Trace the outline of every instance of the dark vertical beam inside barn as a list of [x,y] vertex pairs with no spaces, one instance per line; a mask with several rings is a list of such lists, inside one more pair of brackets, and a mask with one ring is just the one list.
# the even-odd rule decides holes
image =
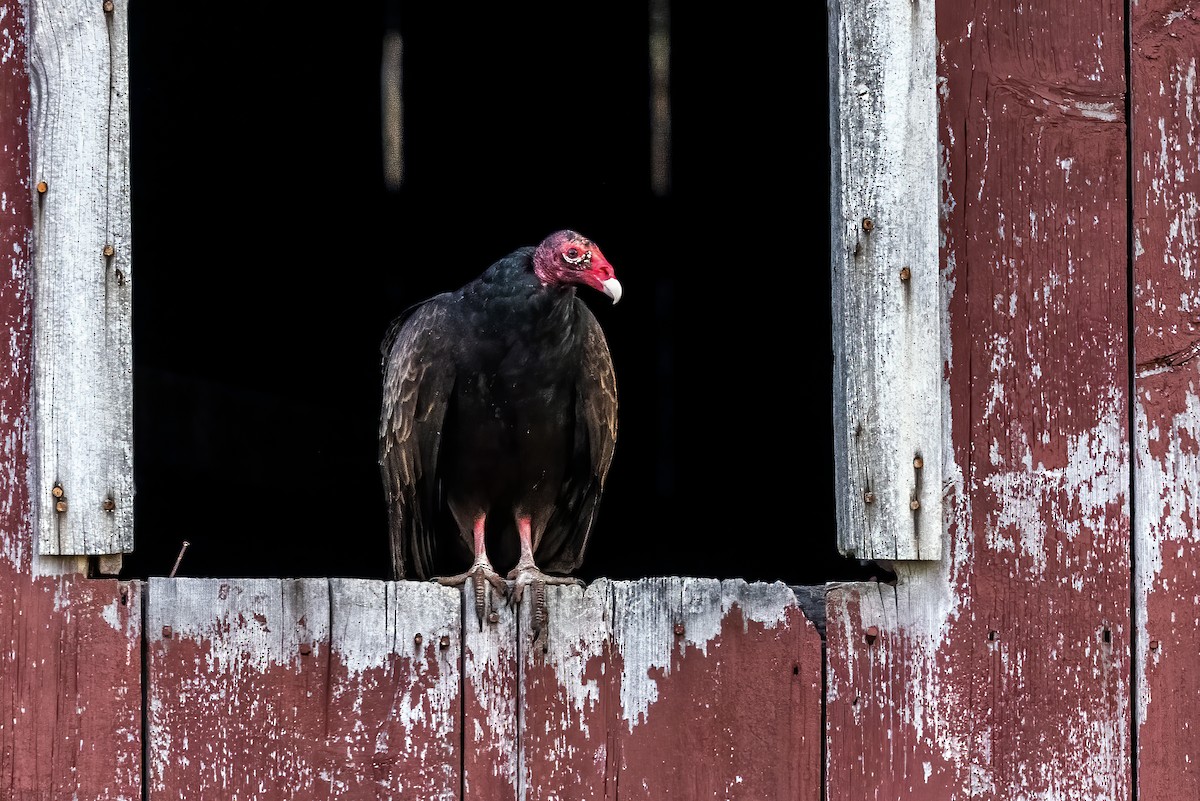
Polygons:
[[1200,287],[1200,215],[1196,214],[1200,185],[1200,143],[1197,139],[1197,50],[1200,45],[1200,21],[1195,7],[1167,2],[1144,2],[1131,5],[1130,104],[1132,180],[1135,458],[1135,622],[1137,634],[1133,679],[1136,684],[1134,715],[1138,739],[1137,792],[1139,801],[1163,801],[1200,797],[1200,748],[1195,737],[1180,734],[1200,729],[1200,674],[1195,665],[1200,645],[1200,619],[1195,601],[1200,592],[1196,505],[1200,498]]
[[828,798],[939,801],[955,798],[1128,798],[1131,790],[1130,693],[1130,570],[1126,153],[1123,4],[1076,0],[1048,5],[938,3],[943,288],[948,318],[946,357],[945,555],[939,564],[896,563],[897,585],[851,584],[828,592]]

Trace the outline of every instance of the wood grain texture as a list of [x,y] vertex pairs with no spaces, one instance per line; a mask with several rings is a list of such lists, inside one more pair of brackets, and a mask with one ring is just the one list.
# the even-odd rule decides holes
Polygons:
[[[35,447],[33,510],[39,550],[42,554],[105,554],[133,550],[131,284],[126,3],[117,3],[109,14],[94,0],[37,0],[30,4],[30,48],[32,173],[34,202],[34,311],[33,320]],[[62,488],[62,496],[51,494],[56,485]],[[105,256],[105,246],[113,247],[113,256]]]
[[423,583],[325,579],[253,580],[151,579],[148,608],[148,787],[150,799],[289,799],[302,798],[381,799],[421,797],[440,801],[459,798],[461,609],[458,591]]
[[1196,655],[1200,650],[1200,619],[1195,598],[1200,594],[1200,538],[1197,534],[1195,506],[1200,499],[1200,395],[1198,376],[1200,348],[1200,227],[1197,213],[1200,190],[1200,144],[1195,137],[1198,96],[1196,92],[1197,50],[1200,45],[1200,7],[1195,2],[1153,2],[1132,5],[1131,106],[1134,245],[1135,473],[1135,718],[1138,729],[1138,799],[1150,801],[1200,797],[1200,748],[1193,737],[1180,735],[1200,728],[1200,671],[1196,671]]
[[941,557],[942,349],[938,259],[938,145],[936,125],[934,2],[903,0],[834,0],[829,4],[832,162],[831,180],[834,452],[839,547],[843,553],[866,559],[936,560]]
[[830,800],[1123,799],[1131,794],[1129,483],[1126,141],[1123,4],[1074,1],[1031,5],[938,3],[944,302],[946,306],[947,450],[943,458],[947,550],[942,564],[897,563],[898,586],[850,585],[831,589],[828,599],[828,796]]
[[[519,645],[516,612],[500,595],[489,592],[482,620],[477,614],[474,600],[475,587],[472,579],[463,590],[463,725],[464,737],[463,760],[463,801],[515,801],[518,797],[518,725],[520,689],[518,681]],[[489,618],[494,612],[495,622]]]
[[33,216],[29,137],[30,79],[27,69],[28,32],[25,3],[0,0],[0,333],[0,496],[0,798],[16,801],[138,801],[141,797],[140,595],[137,584],[87,580],[75,575],[36,575],[70,569],[71,564],[55,565],[36,555],[30,513],[32,345],[31,250]]
[[30,578],[0,559],[0,642],[8,644],[0,649],[0,797],[14,801],[72,801],[85,798],[100,801],[140,801],[141,792],[142,716],[140,595],[138,585],[72,576]]
[[750,584],[735,580],[662,578],[628,582],[596,581],[587,588],[547,587],[551,622],[545,650],[524,647],[532,638],[527,614],[523,615],[521,709],[521,799],[792,799],[814,801],[820,798],[821,641],[818,632],[802,615],[791,590],[782,584]]

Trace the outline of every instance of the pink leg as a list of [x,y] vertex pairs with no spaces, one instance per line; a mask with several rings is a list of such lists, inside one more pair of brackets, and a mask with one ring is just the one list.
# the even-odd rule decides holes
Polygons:
[[486,554],[485,541],[485,516],[481,514],[473,520],[473,548],[476,557],[473,564],[466,572],[452,576],[435,578],[437,582],[445,586],[461,586],[469,579],[474,579],[474,591],[477,616],[482,626],[486,608],[486,585],[489,584],[504,597],[508,594],[508,588],[504,581],[495,570]]
[[548,621],[548,613],[544,589],[547,584],[584,586],[584,582],[576,578],[552,576],[545,574],[536,566],[533,554],[531,517],[521,514],[516,519],[520,542],[521,552],[517,565],[507,576],[515,581],[510,602],[521,602],[525,586],[534,585],[534,606],[532,613],[535,641],[540,640],[544,648],[545,642],[543,637]]

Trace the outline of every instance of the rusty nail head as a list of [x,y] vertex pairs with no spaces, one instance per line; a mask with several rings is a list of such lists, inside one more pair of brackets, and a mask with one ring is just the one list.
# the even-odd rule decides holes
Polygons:
[[309,643],[306,642],[299,645],[299,653],[302,655],[307,655],[311,654],[312,649]]
[[914,511],[918,510],[920,507],[920,501],[916,499],[910,500],[910,509]]
[[107,13],[112,13],[114,9],[114,4],[112,0],[104,0],[103,5],[103,10]]
[[911,271],[909,267],[905,266],[900,271],[899,276],[902,281],[906,281],[910,280],[911,276]]
[[414,637],[414,645],[419,646],[423,643],[423,638],[422,634],[418,633]]
[[111,257],[114,255],[115,251],[114,247],[110,244],[106,244],[103,249],[103,255],[106,257]]
[[989,630],[988,635],[988,641],[995,641],[998,637],[998,632],[995,630]]
[[868,627],[865,633],[868,643],[874,643],[879,634],[879,630],[877,626],[873,625]]
[[56,498],[61,498],[64,494],[64,490],[60,484],[55,484],[52,490],[52,495]]
[[48,189],[48,184],[44,181],[39,181],[36,187],[39,193],[44,194]]
[[172,627],[169,625],[164,625],[162,629],[162,634],[163,638],[171,638],[173,633]]
[[869,232],[873,230],[874,226],[874,223],[872,219],[868,217],[864,217],[862,221],[862,227],[865,232]]
[[450,639],[448,635],[443,635],[440,637],[439,644],[440,648],[444,650],[449,648],[450,644]]
[[870,504],[874,502],[875,498],[874,493],[870,491],[864,492],[864,503]]
[[914,469],[923,469],[923,459],[919,456],[914,458],[913,465]]
[[499,616],[497,612],[491,612],[488,616],[488,622],[493,624],[498,622]]
[[674,632],[676,636],[683,636],[685,632],[685,627],[683,623],[676,623],[674,626]]
[[110,498],[106,498],[102,503],[102,509],[107,512],[111,512],[115,510],[116,506],[114,500]]
[[1159,646],[1159,640],[1150,640],[1149,646],[1151,650],[1158,650]]
[[60,500],[56,502],[55,507],[56,511],[61,513],[67,511],[67,504],[65,500]]

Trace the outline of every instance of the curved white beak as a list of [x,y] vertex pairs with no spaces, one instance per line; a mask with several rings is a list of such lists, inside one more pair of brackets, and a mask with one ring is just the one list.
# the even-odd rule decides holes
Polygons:
[[602,281],[603,290],[606,295],[611,298],[614,305],[619,301],[622,295],[622,286],[616,278]]

